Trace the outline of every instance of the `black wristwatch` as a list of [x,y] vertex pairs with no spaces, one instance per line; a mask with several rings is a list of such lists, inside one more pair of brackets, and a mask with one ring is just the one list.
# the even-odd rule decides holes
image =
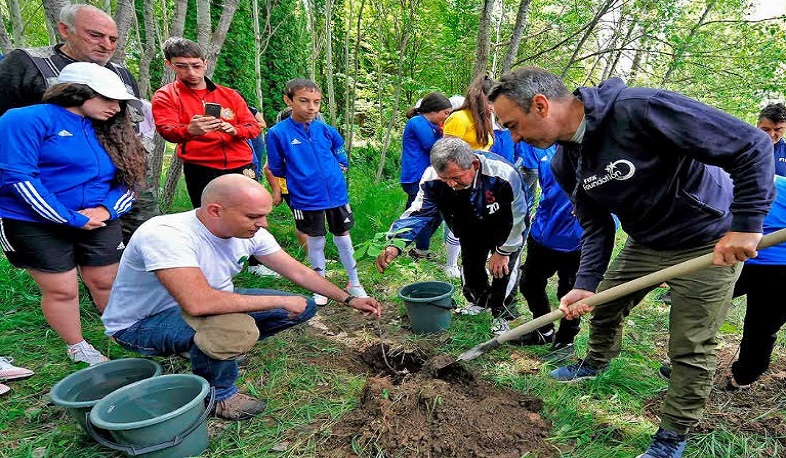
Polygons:
[[356,299],[356,296],[349,294],[343,301],[344,304],[348,306],[349,306],[351,301],[354,299]]

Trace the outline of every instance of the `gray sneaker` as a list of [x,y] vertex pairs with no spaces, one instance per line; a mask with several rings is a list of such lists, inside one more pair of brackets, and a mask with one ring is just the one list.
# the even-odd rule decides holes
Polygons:
[[98,351],[90,344],[84,340],[76,344],[67,346],[67,356],[74,362],[83,362],[87,363],[91,366],[110,360]]

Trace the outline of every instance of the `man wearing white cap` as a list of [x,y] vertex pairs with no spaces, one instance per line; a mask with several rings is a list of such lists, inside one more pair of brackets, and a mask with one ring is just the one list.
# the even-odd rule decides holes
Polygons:
[[[118,31],[114,20],[105,12],[93,6],[84,4],[72,4],[64,7],[60,12],[58,31],[64,43],[48,47],[17,49],[13,50],[0,61],[0,116],[10,109],[41,103],[43,95],[46,89],[57,83],[58,75],[66,65],[76,62],[91,62],[105,67],[115,73],[122,81],[124,89],[138,99],[140,95],[136,80],[124,66],[110,62],[117,47]],[[131,212],[127,213],[122,220],[124,239],[126,243],[135,229],[144,221],[161,213],[151,185],[138,190],[135,204]],[[129,109],[135,119],[144,120],[141,103],[133,101]]]
[[136,136],[127,111],[127,101],[134,99],[118,76],[110,70],[94,63],[76,62],[66,66],[59,75],[58,82],[44,93],[43,103],[9,110],[0,119],[0,246],[11,264],[28,272],[42,291],[41,307],[47,322],[67,344],[67,355],[72,361],[96,364],[108,359],[83,339],[79,310],[79,275],[87,287],[99,312],[105,308],[124,247],[119,217],[128,211],[134,201],[134,191],[144,179],[146,167],[145,150]]

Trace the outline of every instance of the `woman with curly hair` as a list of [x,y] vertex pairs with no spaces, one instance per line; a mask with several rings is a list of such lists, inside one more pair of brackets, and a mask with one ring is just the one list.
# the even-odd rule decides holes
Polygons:
[[146,164],[144,148],[135,133],[126,109],[126,101],[133,99],[120,78],[113,71],[92,63],[78,62],[67,65],[59,75],[58,82],[45,92],[42,104],[10,110],[0,118],[0,245],[11,264],[28,272],[42,291],[41,307],[47,322],[67,344],[67,354],[71,360],[92,365],[108,359],[83,339],[79,312],[78,279],[80,275],[100,313],[105,308],[124,246],[118,217],[129,210],[134,200],[134,190],[143,185]]

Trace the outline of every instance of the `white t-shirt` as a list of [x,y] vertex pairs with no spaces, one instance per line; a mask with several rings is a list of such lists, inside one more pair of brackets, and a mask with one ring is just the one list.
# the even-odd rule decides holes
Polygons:
[[253,255],[263,256],[279,251],[280,247],[272,235],[264,229],[260,229],[253,238],[247,239],[234,238],[222,239],[211,233],[196,216],[196,210],[187,212],[154,217],[139,227],[130,240],[122,256],[117,276],[112,288],[108,304],[101,318],[105,326],[107,335],[112,335],[149,316],[178,305],[176,301],[158,280],[154,271],[167,268],[196,267],[200,268],[212,288],[224,291],[233,291],[232,278],[240,272],[248,258]]

